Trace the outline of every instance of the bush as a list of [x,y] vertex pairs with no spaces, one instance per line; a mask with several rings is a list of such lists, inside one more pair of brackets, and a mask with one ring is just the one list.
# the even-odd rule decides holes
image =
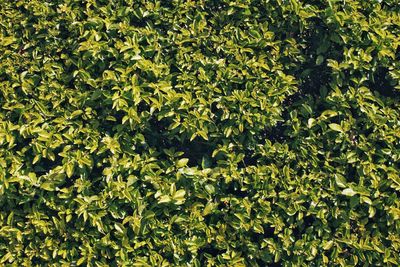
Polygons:
[[173,0],[93,0],[89,1],[67,0],[0,0],[0,263],[9,266],[292,266],[400,266],[400,106],[399,102],[400,76],[400,7],[396,0],[334,0],[199,0],[195,1]]

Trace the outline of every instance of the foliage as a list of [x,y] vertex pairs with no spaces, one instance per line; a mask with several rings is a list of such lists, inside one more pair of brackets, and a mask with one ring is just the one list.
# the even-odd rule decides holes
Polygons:
[[234,0],[85,0],[0,0],[0,264],[9,266],[283,266],[400,266],[400,97],[400,6],[396,0]]

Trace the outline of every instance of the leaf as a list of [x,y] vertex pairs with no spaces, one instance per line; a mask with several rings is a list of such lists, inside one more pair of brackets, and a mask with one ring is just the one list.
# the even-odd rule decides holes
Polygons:
[[184,203],[185,202],[185,198],[184,197],[186,193],[185,190],[181,189],[179,190],[173,195],[173,199],[175,200],[175,204],[178,205],[180,205]]
[[83,264],[86,260],[86,258],[85,257],[81,257],[77,262],[77,264],[76,262],[77,266],[79,266]]
[[205,187],[205,188],[207,192],[207,193],[211,194],[215,193],[215,187],[213,185],[209,184],[208,183]]
[[172,183],[170,187],[170,194],[173,195],[176,193],[176,187],[175,183]]
[[330,123],[332,124],[329,124],[329,128],[335,131],[339,132],[343,132],[343,131],[342,127],[338,124],[334,123]]
[[343,195],[351,197],[357,194],[357,192],[356,192],[351,188],[347,188],[343,190],[342,193]]
[[81,115],[84,113],[82,110],[76,110],[71,114],[70,118],[72,119]]
[[312,128],[316,123],[316,119],[312,118],[309,118],[307,122],[307,124],[308,128]]
[[48,181],[49,182],[45,182],[40,185],[40,189],[41,188],[48,191],[54,191],[56,188],[56,184],[55,186],[54,182]]
[[255,232],[260,234],[264,234],[264,228],[259,224],[254,224],[254,225],[253,227]]
[[231,135],[232,131],[232,127],[229,127],[225,129],[224,134],[225,132],[225,137],[229,137]]
[[205,216],[209,214],[214,210],[215,206],[213,203],[209,202],[205,207],[202,212],[202,215]]
[[324,250],[328,250],[331,249],[332,245],[333,247],[333,242],[334,241],[331,240],[327,241],[323,247]]
[[204,138],[202,139],[208,140],[208,137],[206,132],[204,131],[198,131],[197,134],[202,137]]
[[187,165],[187,164],[189,160],[188,158],[183,158],[179,160],[178,160],[176,164],[177,169],[178,168],[181,168]]
[[135,55],[131,57],[131,60],[140,60],[143,58],[139,55]]
[[73,173],[74,175],[75,163],[71,162],[68,162],[66,166],[66,173],[68,177],[68,178],[72,177]]
[[164,196],[161,196],[158,202],[159,203],[166,203],[171,202],[171,198],[167,195],[162,195]]
[[185,190],[181,189],[177,191],[176,192],[173,196],[174,199],[176,200],[184,198],[185,194],[186,194]]
[[114,226],[115,228],[118,232],[123,234],[125,232],[124,228],[125,228],[122,224],[118,223],[115,223]]
[[32,163],[33,165],[37,163],[42,157],[41,155],[36,155],[33,160]]
[[10,36],[8,37],[4,37],[0,39],[1,41],[1,45],[4,46],[8,46],[14,43],[17,40],[14,37]]
[[326,110],[321,113],[320,118],[324,118],[322,119],[334,117],[338,115],[338,112],[331,110]]
[[316,64],[317,66],[322,64],[323,60],[324,62],[324,57],[321,55],[319,55],[316,60]]
[[345,177],[339,174],[335,174],[335,181],[338,186],[342,188],[345,188],[346,186],[347,181],[346,181]]

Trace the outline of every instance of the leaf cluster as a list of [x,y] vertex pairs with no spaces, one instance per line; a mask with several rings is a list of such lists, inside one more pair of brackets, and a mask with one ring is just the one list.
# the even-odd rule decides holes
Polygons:
[[400,261],[400,64],[400,7],[396,0],[233,0],[86,0],[0,0],[0,265],[9,266],[368,266],[400,266]]

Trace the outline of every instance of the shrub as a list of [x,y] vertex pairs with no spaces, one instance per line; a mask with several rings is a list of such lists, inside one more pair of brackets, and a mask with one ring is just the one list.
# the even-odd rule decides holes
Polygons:
[[400,126],[399,81],[400,7],[397,1],[325,0],[195,0],[115,0],[0,1],[0,227],[0,263],[14,266],[318,266],[398,266],[400,251]]

